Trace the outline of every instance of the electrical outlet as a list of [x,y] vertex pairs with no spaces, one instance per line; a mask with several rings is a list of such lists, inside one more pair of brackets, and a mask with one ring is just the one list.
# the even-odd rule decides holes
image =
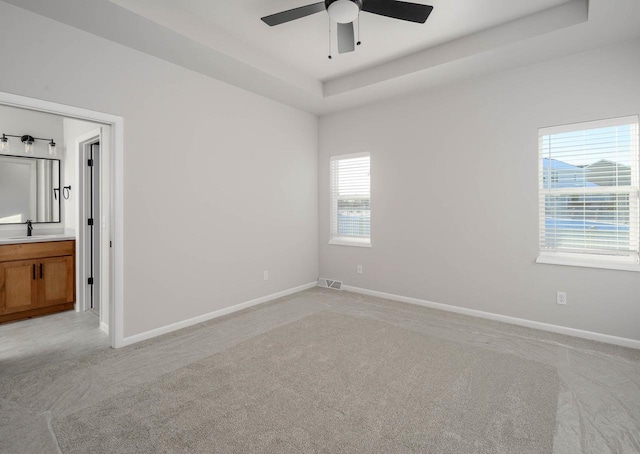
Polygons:
[[263,277],[264,275],[264,279],[266,282],[269,278],[269,273],[268,271],[264,271]]
[[362,274],[363,273],[362,266],[363,265],[357,265],[357,272],[358,274]]
[[562,305],[567,305],[567,293],[565,292],[557,292],[557,304]]

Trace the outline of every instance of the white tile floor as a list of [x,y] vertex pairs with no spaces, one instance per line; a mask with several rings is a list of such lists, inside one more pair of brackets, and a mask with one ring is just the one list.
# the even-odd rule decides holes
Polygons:
[[99,329],[99,318],[90,311],[79,313],[72,310],[46,316],[8,323],[0,325],[0,379],[45,366],[51,363],[84,355],[96,350],[108,348],[108,335]]
[[106,336],[97,329],[97,321],[85,317],[94,315],[69,313],[0,327],[0,453],[60,453],[50,424],[50,420],[74,413],[140,384],[235,345],[242,341],[303,317],[325,310],[381,321],[433,336],[500,352],[515,354],[556,368],[561,380],[554,443],[554,453],[640,453],[640,351],[622,348],[454,314],[348,293],[317,288],[119,350],[108,349]]

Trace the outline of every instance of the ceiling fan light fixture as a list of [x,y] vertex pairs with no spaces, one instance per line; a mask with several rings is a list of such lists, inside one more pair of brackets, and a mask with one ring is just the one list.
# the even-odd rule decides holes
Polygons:
[[351,0],[337,0],[328,5],[327,11],[331,19],[338,23],[344,24],[351,23],[357,19],[360,9],[359,5],[355,2]]

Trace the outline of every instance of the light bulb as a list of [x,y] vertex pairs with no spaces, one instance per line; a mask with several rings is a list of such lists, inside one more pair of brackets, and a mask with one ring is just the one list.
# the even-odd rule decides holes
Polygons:
[[0,152],[4,153],[8,153],[10,150],[10,144],[9,140],[6,136],[4,133],[0,139]]
[[35,140],[32,136],[28,135],[25,135],[21,137],[21,141],[23,142],[25,149],[25,154],[33,154],[34,150],[34,145],[33,145]]
[[359,14],[360,6],[355,2],[351,0],[337,0],[329,5],[327,11],[331,19],[342,24],[350,23],[356,20]]
[[49,154],[53,156],[56,156],[57,152],[57,148],[56,144],[52,139],[49,144]]

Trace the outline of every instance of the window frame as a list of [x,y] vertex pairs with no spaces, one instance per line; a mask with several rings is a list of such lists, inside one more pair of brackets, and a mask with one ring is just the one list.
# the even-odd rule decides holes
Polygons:
[[[557,126],[538,128],[538,222],[539,226],[537,263],[628,271],[640,272],[640,252],[623,256],[604,255],[586,251],[582,252],[552,251],[543,249],[540,240],[544,235],[544,231],[542,217],[544,217],[544,200],[545,196],[544,187],[544,169],[542,144],[544,136],[569,132],[574,132],[630,124],[635,126],[633,137],[635,141],[635,154],[632,158],[634,162],[631,175],[631,185],[627,192],[618,186],[601,189],[603,193],[629,194],[630,199],[636,197],[638,208],[640,206],[640,118],[636,115],[582,122]],[[629,235],[640,244],[640,220],[636,217],[635,222],[629,222]],[[576,188],[576,194],[581,193],[580,188]],[[587,192],[599,192],[596,190]]]
[[[371,214],[372,210],[371,199],[371,187],[368,194],[370,216],[369,219],[369,236],[365,238],[363,237],[353,237],[337,236],[338,225],[337,204],[339,197],[333,198],[334,188],[337,184],[331,168],[334,161],[344,160],[365,157],[369,157],[369,184],[371,184],[371,154],[368,152],[360,152],[330,156],[329,161],[329,239],[328,244],[332,245],[371,248]],[[349,196],[348,199],[367,199],[367,197],[361,196]],[[334,231],[337,234],[334,236]]]

